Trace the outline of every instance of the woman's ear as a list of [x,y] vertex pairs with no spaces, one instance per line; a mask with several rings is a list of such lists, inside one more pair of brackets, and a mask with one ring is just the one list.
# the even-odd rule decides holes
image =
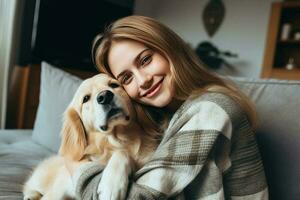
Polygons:
[[65,113],[63,127],[61,133],[62,140],[59,152],[59,154],[69,159],[74,160],[80,160],[84,155],[84,151],[87,145],[87,140],[84,127],[79,115],[78,114],[74,108],[68,108],[66,112]]

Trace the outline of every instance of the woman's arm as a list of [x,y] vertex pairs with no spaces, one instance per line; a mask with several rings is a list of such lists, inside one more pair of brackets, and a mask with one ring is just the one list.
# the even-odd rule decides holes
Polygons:
[[[162,141],[151,160],[133,176],[133,181],[128,190],[128,199],[165,199],[171,196],[174,197],[184,194],[188,199],[209,196],[213,199],[225,199],[225,189],[229,191],[226,195],[234,196],[238,194],[242,197],[250,194],[256,195],[257,199],[265,199],[267,191],[263,168],[253,134],[249,126],[244,126],[245,120],[245,115],[231,100],[222,96],[218,96],[211,99],[193,100],[175,114],[166,133]],[[79,176],[76,192],[80,197],[80,199],[97,199],[96,189],[101,178],[101,169],[97,166],[91,166]],[[237,160],[236,158],[244,154],[242,153],[247,151],[246,159]],[[236,181],[241,182],[247,187],[240,188]],[[240,134],[245,135],[241,141],[236,141],[240,139]],[[252,141],[254,145],[249,146]],[[233,153],[234,160],[231,159]]]
[[[216,132],[207,133],[199,131],[193,131],[191,132],[180,132],[158,148],[152,160],[136,173],[128,189],[128,195],[127,199],[167,199],[167,197],[177,195],[197,176],[203,167],[212,148],[219,134],[216,130]],[[102,169],[96,162],[94,165],[90,165],[87,167],[82,167],[73,175],[78,178],[72,180],[76,180],[76,195],[81,199],[98,199],[97,188],[102,176]],[[85,168],[85,172],[81,170]]]

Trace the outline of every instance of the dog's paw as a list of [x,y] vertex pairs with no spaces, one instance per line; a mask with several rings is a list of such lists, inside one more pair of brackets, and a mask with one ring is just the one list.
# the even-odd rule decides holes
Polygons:
[[128,178],[127,174],[121,174],[121,173],[117,171],[112,169],[106,168],[103,173],[100,183],[99,183],[97,192],[100,200],[121,200],[125,199],[128,185]]
[[41,193],[40,193],[36,191],[30,191],[32,192],[27,192],[29,193],[24,194],[23,200],[40,200],[42,197]]

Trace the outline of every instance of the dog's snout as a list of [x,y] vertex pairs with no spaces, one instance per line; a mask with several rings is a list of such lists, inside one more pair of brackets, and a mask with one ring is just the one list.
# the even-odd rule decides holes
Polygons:
[[98,95],[97,98],[97,102],[100,104],[104,104],[102,105],[109,104],[111,102],[114,96],[114,95],[111,91],[107,90],[103,90],[105,91],[101,91]]

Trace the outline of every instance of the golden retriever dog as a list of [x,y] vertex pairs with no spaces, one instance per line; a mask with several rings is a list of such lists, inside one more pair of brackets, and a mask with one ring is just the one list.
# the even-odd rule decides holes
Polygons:
[[74,197],[74,190],[71,177],[65,165],[65,159],[70,159],[75,161],[86,160],[99,162],[99,165],[105,165],[102,178],[98,187],[98,193],[101,200],[112,199],[124,199],[126,195],[128,180],[128,176],[134,171],[141,167],[150,157],[153,153],[158,143],[154,136],[143,129],[136,121],[136,110],[127,94],[117,81],[104,74],[100,74],[84,81],[79,87],[65,113],[62,131],[61,132],[62,139],[59,154],[45,160],[39,164],[24,186],[23,192],[25,200],[49,199],[56,200]]

